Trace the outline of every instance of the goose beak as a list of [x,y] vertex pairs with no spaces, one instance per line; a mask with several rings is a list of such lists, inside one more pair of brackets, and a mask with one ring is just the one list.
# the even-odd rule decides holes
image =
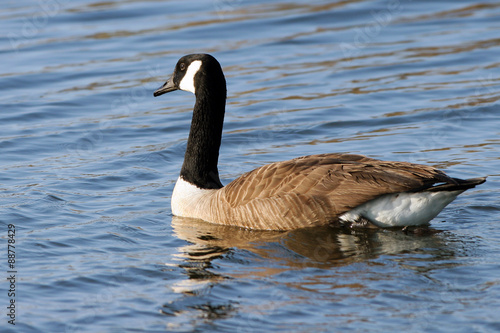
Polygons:
[[178,90],[178,87],[176,87],[173,81],[173,76],[172,76],[165,82],[166,83],[154,92],[154,97],[156,97],[169,92],[173,91]]

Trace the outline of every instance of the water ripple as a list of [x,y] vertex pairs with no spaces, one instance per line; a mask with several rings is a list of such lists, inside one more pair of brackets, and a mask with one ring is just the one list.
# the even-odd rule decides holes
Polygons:
[[[499,213],[498,190],[500,140],[498,136],[500,82],[498,54],[500,5],[494,1],[314,1],[310,2],[217,0],[206,2],[167,1],[27,0],[3,4],[0,16],[3,68],[0,79],[4,92],[1,99],[0,223],[16,227],[17,308],[16,327],[25,332],[166,331],[397,331],[491,331],[499,328],[494,308],[498,308]],[[432,235],[409,235],[393,230],[359,231],[319,228],[281,233],[244,230],[171,217],[170,196],[183,159],[194,96],[179,92],[155,100],[151,93],[167,78],[179,56],[195,52],[212,52],[222,63],[228,82],[228,104],[220,157],[220,173],[224,183],[264,163],[323,152],[356,152],[383,159],[425,163],[439,167],[458,177],[489,176],[487,183],[462,195],[431,223],[440,232]],[[1,327],[9,325],[4,317]]]

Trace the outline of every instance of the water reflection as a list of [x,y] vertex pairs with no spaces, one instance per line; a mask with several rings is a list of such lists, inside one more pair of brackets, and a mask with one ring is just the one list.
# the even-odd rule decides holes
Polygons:
[[[175,235],[189,243],[179,248],[175,256],[179,262],[177,266],[184,270],[185,278],[169,286],[179,295],[179,299],[163,306],[162,313],[181,323],[183,317],[204,321],[227,317],[237,313],[245,312],[237,300],[227,294],[237,295],[245,292],[232,290],[232,281],[246,281],[251,284],[257,281],[282,279],[284,274],[291,277],[283,284],[283,288],[328,294],[334,299],[350,296],[366,297],[369,290],[367,286],[375,280],[392,280],[385,268],[385,264],[373,264],[379,257],[385,255],[393,256],[393,262],[397,263],[402,255],[419,252],[424,255],[426,263],[431,267],[433,261],[454,255],[454,250],[446,245],[448,236],[444,233],[424,235],[406,234],[400,231],[390,230],[355,230],[327,227],[310,228],[283,232],[250,230],[207,223],[196,219],[173,217],[172,224]],[[269,290],[272,304],[281,298],[286,299],[287,292],[276,290],[274,283]],[[317,272],[304,281],[299,273],[285,274],[290,271],[298,271],[313,268]],[[419,273],[421,266],[419,262],[412,266],[407,262],[401,264],[410,272]],[[350,264],[371,262],[369,269],[347,268]],[[213,291],[219,287],[223,292]],[[283,301],[283,306],[287,305],[289,301]]]
[[190,218],[173,217],[172,224],[176,236],[191,243],[180,249],[178,256],[186,260],[209,261],[220,257],[235,248],[248,251],[262,258],[278,261],[282,267],[284,262],[290,268],[302,268],[306,266],[326,268],[332,266],[343,265],[350,262],[375,257],[382,254],[396,254],[421,248],[438,247],[444,244],[440,234],[426,235],[409,235],[400,231],[388,230],[353,230],[345,228],[333,228],[328,226],[302,229],[283,232],[249,230],[235,227],[213,224]]

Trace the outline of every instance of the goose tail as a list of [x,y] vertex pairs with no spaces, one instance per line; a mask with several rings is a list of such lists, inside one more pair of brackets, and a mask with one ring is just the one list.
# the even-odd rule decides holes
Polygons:
[[454,183],[440,184],[429,188],[425,190],[430,192],[449,191],[457,191],[461,190],[464,191],[472,188],[485,182],[487,177],[479,177],[477,178],[463,179],[453,178]]

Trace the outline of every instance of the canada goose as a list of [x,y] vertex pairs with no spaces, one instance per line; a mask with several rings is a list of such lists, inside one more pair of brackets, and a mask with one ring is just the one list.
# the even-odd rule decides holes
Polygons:
[[268,164],[244,174],[226,186],[221,184],[217,166],[225,111],[226,91],[226,81],[219,62],[209,54],[191,54],[183,57],[177,62],[174,72],[164,85],[154,92],[155,97],[178,89],[195,93],[196,100],[183,164],[173,192],[171,202],[172,212],[175,216],[198,218],[209,222],[254,229],[283,230],[337,223],[344,225],[364,227],[401,227],[425,225],[461,193],[484,182],[486,178],[461,179],[451,178],[441,171],[429,166],[400,162],[382,161],[358,155],[336,153],[305,156],[286,161]]

